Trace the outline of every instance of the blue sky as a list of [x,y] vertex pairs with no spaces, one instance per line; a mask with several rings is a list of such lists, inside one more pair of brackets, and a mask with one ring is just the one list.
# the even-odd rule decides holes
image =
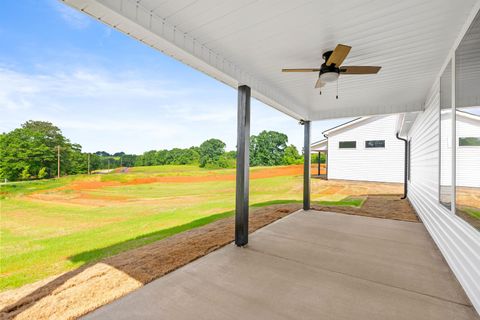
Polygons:
[[[0,56],[0,132],[8,132],[28,120],[39,120],[50,121],[57,125],[72,142],[80,143],[86,153],[101,150],[110,152],[123,151],[131,153],[141,153],[148,150],[198,145],[204,140],[214,137],[225,141],[229,150],[235,149],[236,139],[236,94],[235,90],[136,41],[83,14],[78,13],[56,0],[2,0],[0,6],[0,37],[2,46]],[[287,134],[291,143],[295,144],[300,151],[303,141],[303,128],[293,119],[257,101],[252,101],[251,132],[257,134],[263,130],[276,130]],[[322,131],[346,120],[314,122],[312,132],[313,140],[320,139]]]

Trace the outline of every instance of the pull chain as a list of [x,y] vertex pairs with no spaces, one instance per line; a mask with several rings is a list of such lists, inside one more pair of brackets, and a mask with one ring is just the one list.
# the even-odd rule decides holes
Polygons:
[[337,88],[336,99],[338,99],[338,77],[337,80]]

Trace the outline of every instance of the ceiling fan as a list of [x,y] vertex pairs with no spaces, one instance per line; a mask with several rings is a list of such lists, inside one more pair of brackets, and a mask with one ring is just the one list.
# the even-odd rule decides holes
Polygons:
[[306,68],[286,69],[282,69],[282,72],[319,72],[319,77],[315,85],[315,88],[322,88],[326,83],[335,81],[339,78],[340,74],[352,75],[377,74],[381,68],[380,66],[342,66],[343,61],[344,61],[351,49],[351,47],[346,45],[338,44],[333,51],[327,51],[323,53],[323,58],[325,61],[320,68]]

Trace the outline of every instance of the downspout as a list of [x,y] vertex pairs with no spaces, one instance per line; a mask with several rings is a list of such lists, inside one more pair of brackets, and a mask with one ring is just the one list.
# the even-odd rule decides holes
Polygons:
[[404,195],[400,198],[403,199],[407,198],[407,165],[408,167],[407,158],[408,149],[407,151],[408,146],[407,141],[406,139],[400,137],[398,131],[396,134],[396,138],[400,140],[404,141],[404,146],[405,144],[404,151]]

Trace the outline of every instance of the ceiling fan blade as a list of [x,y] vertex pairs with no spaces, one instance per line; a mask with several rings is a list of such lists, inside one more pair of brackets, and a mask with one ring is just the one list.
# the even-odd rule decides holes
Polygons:
[[322,81],[321,80],[319,77],[315,85],[315,88],[320,88],[324,86],[325,86],[326,83]]
[[346,45],[338,44],[328,59],[326,63],[327,67],[334,63],[336,67],[339,67],[343,62],[347,56],[351,49],[351,47]]
[[342,66],[340,69],[340,73],[343,74],[374,74],[378,73],[381,68],[380,66]]
[[321,70],[318,68],[299,68],[295,69],[282,69],[282,72],[318,72]]

